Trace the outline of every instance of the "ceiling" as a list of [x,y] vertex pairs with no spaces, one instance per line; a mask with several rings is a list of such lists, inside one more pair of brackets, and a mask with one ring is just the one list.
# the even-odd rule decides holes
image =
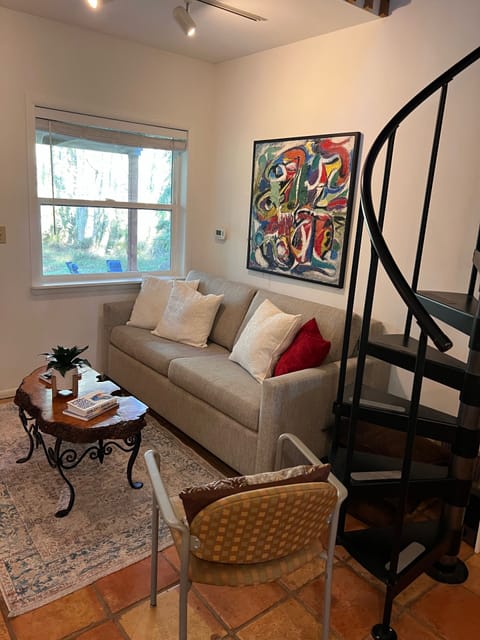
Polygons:
[[341,0],[224,0],[229,5],[267,18],[266,22],[255,22],[192,0],[190,4],[190,13],[197,25],[195,37],[187,38],[173,19],[172,12],[175,7],[185,3],[181,0],[109,0],[101,10],[94,11],[87,6],[85,0],[0,0],[0,6],[126,39],[175,53],[214,63],[221,62],[378,19],[375,15]]

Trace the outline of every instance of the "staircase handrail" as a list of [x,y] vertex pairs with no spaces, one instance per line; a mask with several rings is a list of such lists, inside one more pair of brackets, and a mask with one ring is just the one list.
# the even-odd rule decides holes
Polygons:
[[383,146],[398,127],[412,112],[433,94],[447,84],[456,76],[480,58],[480,47],[478,47],[438,77],[417,94],[398,111],[382,130],[373,143],[366,157],[362,174],[361,207],[372,245],[384,267],[392,283],[417,321],[421,328],[431,339],[439,351],[444,352],[451,348],[453,344],[450,339],[440,328],[418,299],[397,265],[385,241],[376,216],[372,194],[372,179],[375,162]]

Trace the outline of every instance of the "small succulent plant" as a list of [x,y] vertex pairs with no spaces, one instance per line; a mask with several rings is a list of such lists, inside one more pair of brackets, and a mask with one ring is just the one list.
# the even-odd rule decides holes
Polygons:
[[60,374],[64,376],[66,372],[77,367],[79,365],[86,365],[91,366],[89,361],[85,358],[78,357],[82,353],[88,349],[88,345],[82,348],[75,346],[69,348],[58,345],[58,346],[52,348],[50,352],[42,353],[47,359],[47,370],[51,368],[57,370]]

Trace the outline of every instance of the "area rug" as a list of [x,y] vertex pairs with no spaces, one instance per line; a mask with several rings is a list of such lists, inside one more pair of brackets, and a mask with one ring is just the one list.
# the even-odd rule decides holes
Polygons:
[[[39,607],[91,583],[99,578],[147,557],[150,553],[151,489],[142,453],[155,447],[161,455],[161,473],[171,496],[186,486],[201,484],[218,478],[222,475],[152,417],[147,415],[147,424],[142,433],[142,446],[133,470],[133,481],[143,481],[144,487],[138,490],[130,489],[126,475],[127,454],[117,449],[101,463],[87,457],[66,476],[73,482],[76,495],[72,511],[64,519],[53,516],[67,495],[66,486],[56,470],[50,467],[41,448],[35,450],[31,459],[21,465],[15,462],[28,452],[28,439],[20,423],[17,409],[13,403],[0,405],[0,587],[11,617]],[[159,548],[165,548],[171,541],[166,525],[160,522]],[[53,438],[44,436],[48,445],[54,444]]]

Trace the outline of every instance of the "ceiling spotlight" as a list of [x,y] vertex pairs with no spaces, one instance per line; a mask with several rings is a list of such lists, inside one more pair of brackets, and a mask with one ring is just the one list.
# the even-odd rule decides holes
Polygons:
[[189,12],[189,2],[187,2],[185,7],[181,6],[177,6],[173,11],[173,15],[175,19],[178,24],[182,29],[186,35],[192,37],[195,33],[196,25],[191,16]]
[[113,0],[86,0],[86,2],[92,9],[97,10],[95,9],[100,9],[106,4],[112,1]]
[[101,0],[87,0],[87,4],[92,8],[95,9],[100,8],[101,4]]

